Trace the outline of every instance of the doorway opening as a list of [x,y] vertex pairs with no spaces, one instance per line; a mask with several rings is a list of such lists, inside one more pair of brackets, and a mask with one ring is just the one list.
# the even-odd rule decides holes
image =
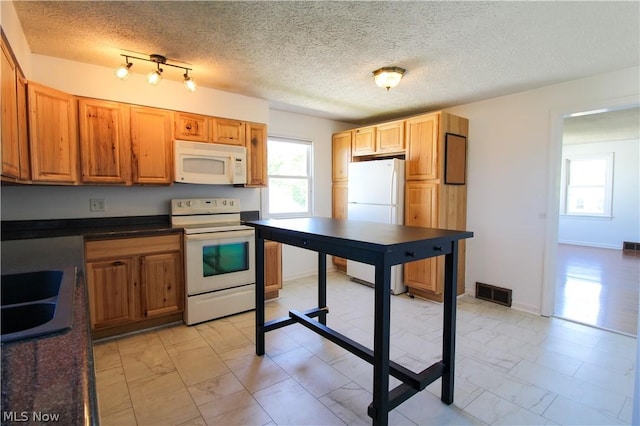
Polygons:
[[623,242],[640,240],[640,108],[633,108],[570,114],[563,118],[557,238],[555,242],[555,278],[553,316],[629,335],[637,335],[639,290],[640,284],[640,257],[623,251]]

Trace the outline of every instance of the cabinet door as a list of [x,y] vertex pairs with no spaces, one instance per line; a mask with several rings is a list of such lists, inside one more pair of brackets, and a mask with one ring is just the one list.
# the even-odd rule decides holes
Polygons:
[[399,153],[404,152],[405,147],[404,144],[405,141],[404,136],[404,121],[397,121],[378,125],[376,128],[376,153]]
[[247,182],[246,186],[259,187],[266,187],[268,183],[267,172],[267,125],[258,123],[246,123],[247,172]]
[[[347,219],[348,183],[346,182],[337,182],[332,185],[332,217],[336,219]],[[346,259],[339,257],[333,256],[332,261],[340,271],[346,271]]]
[[346,181],[348,178],[348,166],[351,160],[351,145],[352,131],[347,131],[332,135],[332,181]]
[[101,261],[87,263],[87,278],[90,308],[91,324],[93,329],[123,324],[135,321],[138,316],[136,290],[137,292],[136,268],[132,258],[124,258],[116,260]]
[[[437,222],[438,184],[419,182],[407,182],[405,189],[405,225],[409,226],[432,227],[436,226]],[[404,264],[404,281],[407,286],[437,293],[442,291],[437,279],[437,268],[438,258],[430,258],[411,262]]]
[[143,312],[144,317],[149,318],[155,316],[164,315],[183,311],[184,302],[184,287],[182,269],[182,257],[180,252],[173,252],[159,254],[147,255],[140,258],[140,269],[141,273]]
[[91,183],[126,184],[131,182],[131,175],[130,160],[131,156],[127,120],[128,107],[120,103],[84,98],[78,100],[79,113],[81,176],[82,182]]
[[201,142],[209,142],[209,124],[210,118],[206,116],[179,112],[174,112],[174,133],[176,139]]
[[353,132],[352,151],[352,155],[355,156],[373,154],[375,153],[376,143],[375,139],[376,135],[375,131],[375,127],[367,127],[354,130]]
[[282,286],[282,245],[278,242],[266,240],[265,243],[265,299],[269,299],[277,297]]
[[218,118],[213,118],[211,121],[211,142],[234,145],[245,146],[245,122],[235,120]]
[[19,180],[29,180],[31,177],[29,150],[27,108],[27,80],[18,72],[17,79],[17,99],[18,121],[18,126],[17,130],[18,134],[18,143],[20,162],[20,169]]
[[406,141],[407,147],[405,168],[406,180],[415,180],[438,179],[438,156],[439,114],[431,114],[407,120],[405,129],[406,133]]
[[37,182],[62,183],[73,184],[78,182],[78,152],[77,129],[77,108],[74,96],[34,83],[28,83],[28,92],[30,144],[32,181]]
[[2,175],[7,177],[20,178],[20,157],[18,135],[18,127],[17,80],[16,67],[8,48],[2,40],[1,75],[1,137],[2,151],[1,149],[2,167]]
[[172,180],[173,157],[172,153],[171,112],[164,110],[138,106],[130,108],[130,126],[132,150],[132,175],[134,183],[143,184],[170,184]]

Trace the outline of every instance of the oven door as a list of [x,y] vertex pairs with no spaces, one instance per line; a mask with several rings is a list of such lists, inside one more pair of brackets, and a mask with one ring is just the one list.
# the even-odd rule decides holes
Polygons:
[[254,229],[228,231],[185,235],[185,252],[186,288],[188,296],[215,291],[222,290],[255,283],[255,270]]

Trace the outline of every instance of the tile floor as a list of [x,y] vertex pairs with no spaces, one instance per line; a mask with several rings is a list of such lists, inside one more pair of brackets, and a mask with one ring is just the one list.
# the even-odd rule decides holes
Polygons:
[[[179,325],[96,343],[94,347],[99,404],[102,425],[336,425],[372,424],[365,411],[371,399],[372,366],[298,324],[267,333],[267,354],[261,358],[254,355],[254,314],[250,312],[190,327]],[[455,402],[450,407],[439,401],[439,380],[391,412],[388,420],[391,425],[462,424],[630,424],[637,339],[554,318],[543,318],[464,296],[458,302]],[[410,298],[405,295],[392,297],[392,358],[416,372],[440,358],[442,305]],[[351,282],[343,274],[329,273],[328,326],[370,347],[372,340],[373,290]],[[279,299],[267,304],[267,319],[284,316],[289,308],[304,309],[313,307],[316,293],[315,276],[285,283]]]

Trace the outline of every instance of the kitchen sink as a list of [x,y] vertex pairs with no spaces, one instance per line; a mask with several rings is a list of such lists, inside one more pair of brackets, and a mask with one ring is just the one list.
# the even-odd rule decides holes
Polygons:
[[70,327],[72,320],[72,309],[76,280],[76,268],[66,268],[62,270],[52,270],[29,272],[1,276],[0,286],[1,342],[6,342],[42,336],[62,331]]
[[40,271],[34,272],[8,275],[2,276],[0,302],[2,306],[35,301],[54,297],[58,294],[63,273],[63,271]]

